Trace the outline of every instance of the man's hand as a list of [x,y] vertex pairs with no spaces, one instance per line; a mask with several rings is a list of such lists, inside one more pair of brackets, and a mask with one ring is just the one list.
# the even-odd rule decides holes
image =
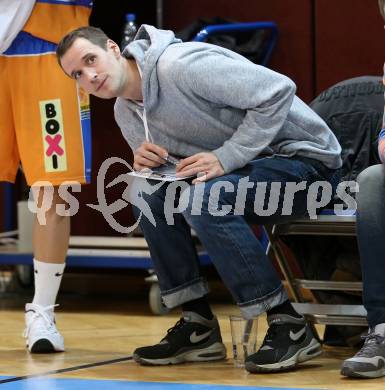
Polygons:
[[221,164],[215,154],[211,152],[202,152],[181,160],[176,169],[177,176],[181,177],[186,176],[193,176],[197,175],[198,177],[192,181],[192,185],[201,182],[206,181],[224,174],[224,170]]
[[166,158],[168,154],[167,150],[155,144],[148,142],[143,142],[139,148],[134,152],[134,169],[138,171],[142,170],[146,168],[154,168],[160,166],[166,162],[165,158]]

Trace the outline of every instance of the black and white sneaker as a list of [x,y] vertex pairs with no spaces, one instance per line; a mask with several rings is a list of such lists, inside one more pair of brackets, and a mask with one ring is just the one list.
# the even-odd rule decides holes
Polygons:
[[208,320],[193,312],[183,312],[182,317],[173,327],[168,330],[166,336],[156,345],[138,348],[134,351],[133,358],[137,363],[144,365],[160,365],[177,364],[187,362],[197,362],[219,360],[226,358],[226,349],[222,341],[218,322],[215,316],[212,320]]
[[341,370],[341,374],[348,377],[375,378],[385,376],[385,324],[378,324],[365,338],[365,342],[362,348],[358,351],[356,355],[344,361]]
[[261,348],[255,353],[247,357],[245,363],[246,370],[252,373],[267,372],[273,372],[287,370],[295,367],[298,363],[306,361],[315,357],[322,353],[321,346],[314,336],[304,318],[297,318],[283,314],[274,314],[267,318],[269,327]]

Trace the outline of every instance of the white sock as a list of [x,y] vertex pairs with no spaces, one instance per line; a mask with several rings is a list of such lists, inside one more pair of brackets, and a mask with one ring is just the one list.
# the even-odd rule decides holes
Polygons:
[[34,270],[35,290],[35,294],[32,303],[43,306],[47,306],[55,304],[63,273],[64,272],[65,264],[59,264],[42,262],[34,259]]

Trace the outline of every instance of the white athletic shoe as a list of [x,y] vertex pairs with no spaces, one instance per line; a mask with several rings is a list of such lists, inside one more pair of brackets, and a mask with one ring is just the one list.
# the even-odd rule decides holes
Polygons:
[[36,304],[28,303],[25,307],[25,317],[26,327],[24,332],[24,336],[26,339],[26,346],[31,353],[39,353],[64,352],[64,340],[62,336],[58,331],[56,327],[53,310],[56,305],[53,305],[44,307]]

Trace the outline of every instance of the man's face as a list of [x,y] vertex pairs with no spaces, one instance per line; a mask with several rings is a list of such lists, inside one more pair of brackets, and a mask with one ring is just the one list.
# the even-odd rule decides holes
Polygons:
[[77,81],[80,86],[88,93],[103,98],[111,98],[119,96],[124,87],[124,74],[120,60],[120,51],[116,44],[110,40],[107,43],[107,51],[84,38],[77,38],[60,60],[61,65],[66,74]]

